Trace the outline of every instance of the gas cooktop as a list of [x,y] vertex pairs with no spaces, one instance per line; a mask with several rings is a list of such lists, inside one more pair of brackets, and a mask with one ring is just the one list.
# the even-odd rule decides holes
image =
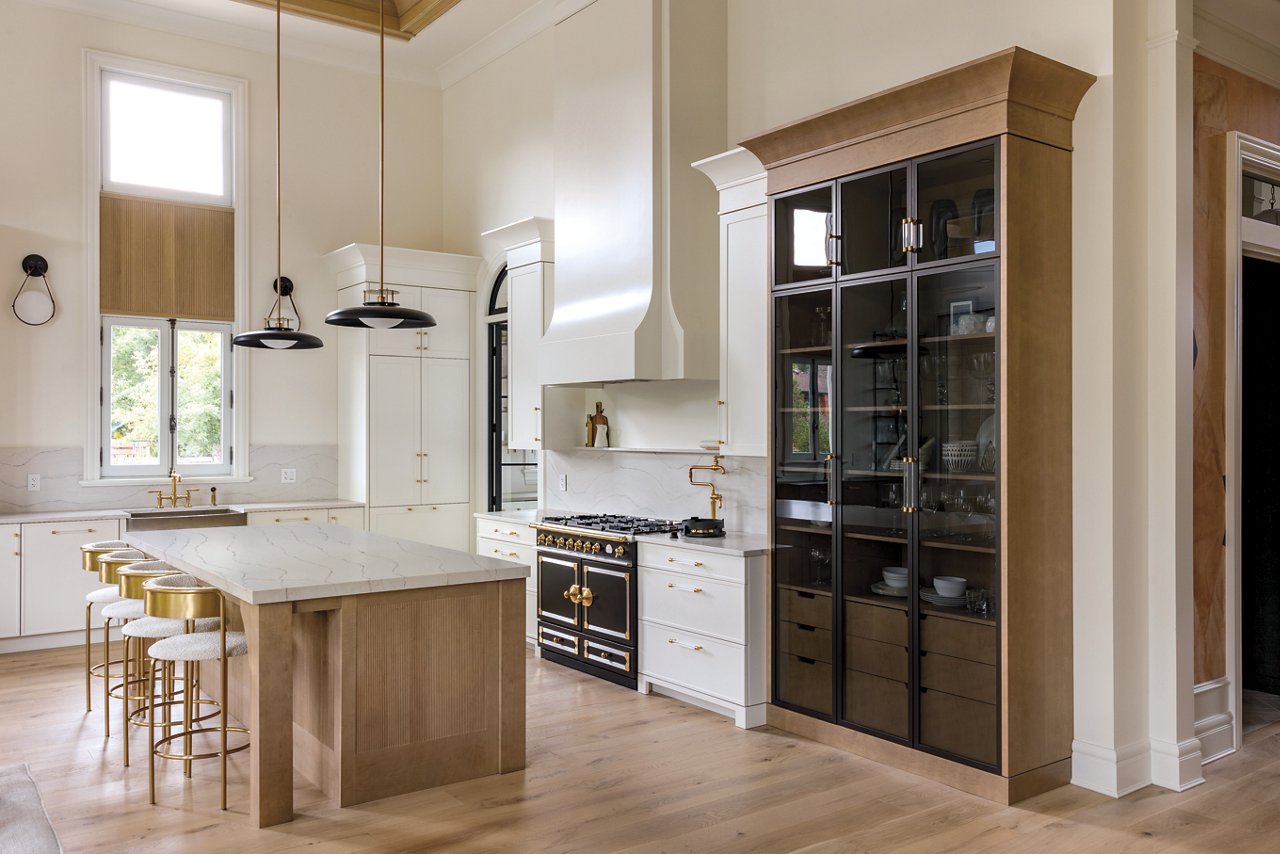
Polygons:
[[584,531],[597,531],[629,535],[668,533],[681,530],[681,523],[676,521],[610,514],[587,515],[544,516],[540,524],[577,529]]

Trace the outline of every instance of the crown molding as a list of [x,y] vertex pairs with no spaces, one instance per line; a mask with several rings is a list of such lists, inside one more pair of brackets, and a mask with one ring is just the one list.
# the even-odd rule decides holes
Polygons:
[[441,88],[447,88],[462,80],[544,31],[554,26],[563,19],[589,5],[596,0],[542,0],[535,5],[468,48],[441,64],[437,70],[438,82]]
[[1194,30],[1197,36],[1196,52],[1222,65],[1280,89],[1280,47],[1212,13],[1197,7],[1194,11]]

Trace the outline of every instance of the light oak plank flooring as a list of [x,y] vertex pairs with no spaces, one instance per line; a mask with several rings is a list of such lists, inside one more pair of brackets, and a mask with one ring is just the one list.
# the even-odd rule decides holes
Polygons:
[[104,741],[99,711],[84,715],[80,648],[0,656],[0,765],[28,762],[67,851],[331,852],[380,851],[748,852],[979,851],[998,852],[1271,851],[1280,847],[1280,722],[1250,734],[1243,752],[1206,767],[1207,784],[1181,795],[1150,787],[1118,801],[1069,786],[1009,808],[847,754],[771,730],[738,731],[728,720],[667,698],[646,697],[528,657],[528,768],[522,772],[461,783],[341,810],[330,808],[320,792],[299,780],[296,821],[263,831],[247,826],[247,756],[232,757],[229,813],[219,812],[216,762],[199,763],[190,782],[172,762],[161,768],[158,807],[148,805],[144,734],[134,731],[134,767],[120,767],[120,726]]

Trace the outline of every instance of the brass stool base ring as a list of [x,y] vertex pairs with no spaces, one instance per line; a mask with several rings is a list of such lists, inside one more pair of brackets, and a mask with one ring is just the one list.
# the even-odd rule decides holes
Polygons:
[[[189,761],[221,757],[221,752],[183,754],[176,754],[164,752],[160,748],[164,745],[178,739],[203,735],[219,735],[222,731],[218,728],[199,728],[177,733],[157,740],[153,749],[154,755],[161,758],[180,761]],[[245,744],[227,748],[227,756],[249,749],[250,744],[247,740]],[[227,726],[226,733],[234,733],[249,734],[248,729],[241,727]]]

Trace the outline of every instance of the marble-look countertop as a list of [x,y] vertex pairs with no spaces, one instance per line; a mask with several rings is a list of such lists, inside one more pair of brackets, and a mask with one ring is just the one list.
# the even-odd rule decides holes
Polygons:
[[533,523],[541,520],[543,514],[542,510],[524,509],[522,510],[494,511],[480,512],[472,514],[476,519],[485,518],[517,523]]
[[[22,513],[0,514],[0,524],[17,524],[95,520],[102,519],[124,519],[130,510],[155,511],[154,507],[118,509],[91,509],[71,511],[41,511]],[[306,510],[311,509],[364,508],[364,503],[350,500],[334,499],[317,501],[248,503],[238,502],[217,505],[242,512]],[[179,510],[208,508],[208,504],[198,504],[190,508],[180,507]]]
[[[762,534],[728,531],[723,538],[699,538],[682,536],[673,541],[668,534],[641,535],[636,538],[639,544],[648,543],[682,548],[716,554],[750,557],[768,553],[769,549],[768,537]],[[546,515],[565,515],[563,511],[523,510],[495,511],[474,513],[474,517],[498,520],[514,523],[537,523]]]
[[266,604],[338,596],[527,578],[530,566],[337,526],[301,524],[280,526],[242,526],[125,533],[125,541],[249,604]]

